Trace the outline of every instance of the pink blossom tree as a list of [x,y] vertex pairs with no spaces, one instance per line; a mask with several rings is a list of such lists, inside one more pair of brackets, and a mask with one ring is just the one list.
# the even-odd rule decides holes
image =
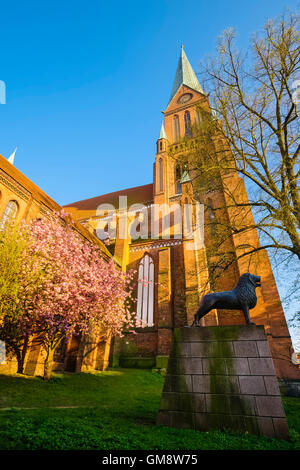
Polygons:
[[9,220],[0,231],[0,339],[5,341],[7,353],[15,355],[17,359],[18,366],[17,373],[23,373],[24,361],[28,347],[29,337],[29,331],[34,319],[29,316],[27,305],[33,297],[41,288],[42,284],[42,280],[45,274],[45,267],[42,259],[37,255],[28,256],[31,251],[32,241],[31,231],[29,225],[23,223],[19,224]]
[[129,305],[131,297],[131,275],[123,273],[116,268],[113,261],[106,262],[101,255],[100,249],[89,242],[83,241],[77,233],[60,217],[53,217],[49,220],[43,219],[34,222],[31,227],[33,243],[30,256],[38,256],[45,266],[41,287],[30,298],[25,300],[27,315],[24,319],[24,328],[31,334],[35,334],[44,348],[46,355],[44,365],[44,378],[49,379],[51,372],[54,352],[64,338],[68,338],[73,334],[90,333],[101,331],[102,336],[110,336],[121,335],[124,328],[130,328],[134,326],[134,315],[130,312]]
[[8,229],[0,236],[0,266],[6,267],[5,276],[0,277],[1,306],[0,311],[0,336],[11,345],[11,349],[17,357],[19,365],[18,372],[22,373],[29,338],[33,338],[41,344],[45,352],[44,371],[44,378],[48,379],[51,375],[54,352],[64,338],[68,339],[73,334],[92,334],[100,332],[102,337],[122,335],[123,329],[135,327],[134,315],[129,308],[131,297],[131,274],[122,273],[114,264],[113,259],[108,262],[103,259],[100,248],[83,239],[65,219],[66,214],[61,213]]

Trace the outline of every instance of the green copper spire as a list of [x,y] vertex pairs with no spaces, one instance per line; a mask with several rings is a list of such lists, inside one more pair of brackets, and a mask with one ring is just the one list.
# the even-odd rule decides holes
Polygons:
[[159,139],[167,139],[167,137],[165,131],[164,124],[162,123],[160,132]]
[[174,81],[173,87],[170,98],[168,104],[169,104],[175,95],[182,84],[186,85],[195,90],[203,94],[205,94],[191,66],[183,49],[183,46],[181,46],[181,51]]

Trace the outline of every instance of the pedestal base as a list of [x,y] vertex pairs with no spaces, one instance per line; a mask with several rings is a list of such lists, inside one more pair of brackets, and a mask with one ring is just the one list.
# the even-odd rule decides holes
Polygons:
[[166,377],[156,424],[182,428],[189,428],[203,431],[227,429],[289,440],[289,433],[270,350],[263,326],[245,325],[201,327],[175,329],[174,333],[171,353],[169,358]]

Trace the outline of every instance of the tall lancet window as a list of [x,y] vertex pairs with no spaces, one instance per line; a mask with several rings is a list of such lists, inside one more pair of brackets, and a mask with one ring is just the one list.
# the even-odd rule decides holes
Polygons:
[[173,119],[173,131],[174,143],[177,143],[179,140],[180,136],[180,132],[179,119],[178,115],[175,115]]
[[187,110],[184,115],[185,129],[185,134],[186,136],[190,136],[192,135],[191,128],[191,123],[190,114]]
[[176,194],[181,194],[182,192],[181,183],[180,183],[182,175],[182,170],[180,165],[176,165],[175,170],[175,188]]
[[3,213],[0,223],[0,230],[3,230],[7,222],[14,219],[16,216],[18,209],[18,204],[16,201],[12,200],[10,200],[7,205]]
[[139,266],[138,273],[138,280],[137,303],[137,319],[141,321],[144,326],[152,326],[154,318],[154,265],[153,260],[148,254],[144,254],[146,255],[141,259]]
[[203,119],[201,110],[198,108],[197,107],[196,114],[196,122],[198,126],[202,123]]
[[159,159],[159,192],[162,192],[163,190],[163,160],[161,159]]
[[212,200],[209,198],[207,202],[209,219],[210,223],[211,229],[212,234],[215,235],[216,231],[216,221],[215,212],[214,212]]

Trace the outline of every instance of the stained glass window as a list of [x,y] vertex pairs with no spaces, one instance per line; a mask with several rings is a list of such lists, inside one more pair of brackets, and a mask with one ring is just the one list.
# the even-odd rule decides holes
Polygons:
[[178,115],[175,115],[173,119],[173,131],[174,143],[177,143],[179,140],[180,136],[180,132],[179,119]]
[[159,161],[159,190],[160,192],[163,191],[163,161],[161,158]]
[[16,201],[12,200],[10,201],[9,201],[3,213],[0,223],[0,228],[2,231],[6,223],[10,220],[14,219],[16,215],[18,209],[18,205]]
[[137,319],[141,321],[144,326],[152,326],[154,319],[154,263],[152,258],[148,254],[144,254],[146,255],[141,259],[138,270],[138,281],[137,304]]
[[191,123],[190,114],[187,110],[184,115],[185,129],[185,134],[186,136],[190,136],[192,135],[191,128]]

